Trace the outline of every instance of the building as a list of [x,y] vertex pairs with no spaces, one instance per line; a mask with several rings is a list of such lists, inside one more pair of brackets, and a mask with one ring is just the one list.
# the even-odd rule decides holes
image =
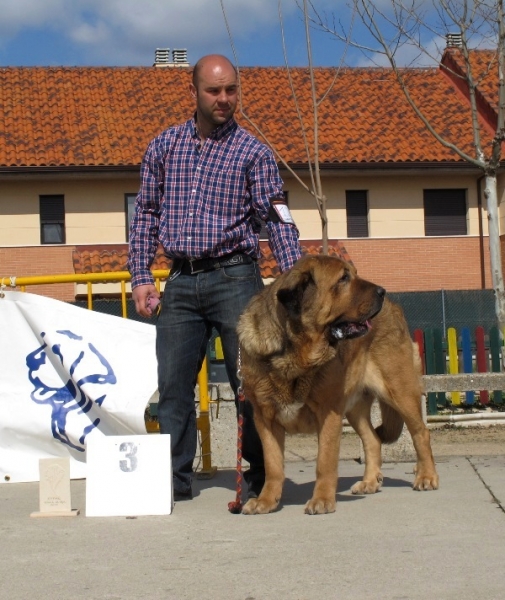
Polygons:
[[[125,269],[129,218],[139,184],[140,161],[149,141],[166,127],[190,118],[194,106],[188,90],[192,69],[179,55],[174,63],[144,67],[0,67],[0,278]],[[319,97],[325,95],[318,109],[319,157],[323,188],[327,201],[328,228],[331,252],[347,252],[361,275],[382,285],[389,291],[476,289],[491,287],[486,207],[483,198],[481,171],[435,140],[408,104],[390,68],[341,69],[317,68],[314,73]],[[296,108],[285,68],[241,68],[242,111],[237,121],[257,135],[259,131],[290,168],[280,165],[290,206],[306,250],[316,253],[321,245],[321,223],[314,199],[295,178],[309,182],[308,164],[315,158],[305,150],[297,111],[303,116],[308,143],[314,139],[309,70],[296,67],[289,72],[299,100]],[[470,154],[474,153],[468,94],[458,79],[459,49],[447,47],[439,67],[403,70],[413,95],[439,131]],[[488,142],[494,135],[498,102],[497,65],[490,51],[472,51],[473,60],[482,77],[479,81],[478,106],[483,138]],[[69,301],[83,291],[79,286],[64,284],[33,290]],[[275,264],[264,241],[263,273],[266,277],[276,274]],[[166,267],[168,262],[160,255],[155,266]],[[503,178],[499,179],[499,195],[503,197]]]

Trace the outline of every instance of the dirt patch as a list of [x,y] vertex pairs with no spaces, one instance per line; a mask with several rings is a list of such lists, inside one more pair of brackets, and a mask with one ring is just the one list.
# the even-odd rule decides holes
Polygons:
[[505,455],[505,425],[494,426],[466,427],[462,428],[448,427],[438,428],[430,430],[433,453],[435,457],[450,456]]
[[[505,455],[505,426],[499,425],[497,426],[452,427],[444,426],[430,429],[431,441],[433,453],[436,460],[448,456],[464,456]],[[317,453],[317,440],[315,435],[295,435],[286,437],[286,460],[315,460]],[[343,433],[341,444],[340,459],[355,459],[359,457],[359,438],[354,432]]]

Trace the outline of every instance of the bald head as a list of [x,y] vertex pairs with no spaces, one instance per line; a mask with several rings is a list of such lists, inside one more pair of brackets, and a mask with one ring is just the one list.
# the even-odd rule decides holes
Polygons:
[[193,71],[193,81],[190,85],[190,93],[196,101],[196,111],[197,127],[200,137],[204,139],[216,128],[226,123],[232,118],[237,106],[238,94],[238,75],[235,68],[228,58],[216,54],[202,57],[196,64]]
[[211,54],[203,57],[198,60],[193,69],[192,80],[193,84],[197,89],[203,73],[211,73],[217,71],[233,71],[237,75],[236,69],[228,58],[222,55],[216,54]]

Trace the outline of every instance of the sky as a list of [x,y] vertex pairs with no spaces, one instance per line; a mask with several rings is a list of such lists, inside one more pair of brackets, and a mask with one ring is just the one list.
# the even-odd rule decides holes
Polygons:
[[[190,64],[194,64],[202,55],[213,53],[223,53],[240,66],[285,66],[278,4],[279,0],[0,0],[0,66],[152,66],[157,48],[186,49]],[[334,36],[312,27],[311,31],[312,61],[315,66],[338,66],[342,64],[351,66],[390,65],[384,57],[348,46],[344,53],[344,46]],[[308,65],[304,22],[300,8],[304,0],[281,0],[282,20],[288,64],[292,66]],[[353,34],[354,39],[373,49],[377,47],[359,18],[352,18],[351,0],[309,0],[321,16],[327,16],[329,24]],[[417,67],[437,64],[444,47],[447,28],[435,26],[433,5],[440,5],[434,0],[408,0],[405,4],[416,3],[423,18],[430,25],[421,32],[422,45],[430,52],[416,63]],[[397,63],[402,66],[413,64],[419,54],[415,48],[403,45],[397,55]],[[390,11],[392,0],[374,0],[373,4],[379,12]],[[492,5],[491,14],[496,14],[496,0],[480,0],[481,5]],[[446,0],[460,11],[467,0]],[[473,46],[481,46],[483,40],[476,37]],[[387,34],[387,19],[381,20]],[[237,54],[234,58],[232,43]]]
[[[285,65],[277,0],[222,0],[236,52],[237,62],[234,58],[220,0],[0,0],[0,66],[149,66],[153,65],[156,48],[187,49],[189,63],[194,64],[200,56],[211,53],[224,53],[241,66],[281,66]],[[307,64],[307,53],[302,15],[296,0],[281,0],[288,63],[292,66],[303,66]],[[320,66],[335,66],[341,63],[342,47],[332,35],[313,30],[311,34],[313,64]],[[313,0],[320,12],[348,24],[350,17],[349,0]],[[345,56],[346,65],[359,66],[369,64],[362,52],[350,48]],[[377,4],[390,4],[385,0],[378,0]],[[359,26],[354,29],[360,35]]]

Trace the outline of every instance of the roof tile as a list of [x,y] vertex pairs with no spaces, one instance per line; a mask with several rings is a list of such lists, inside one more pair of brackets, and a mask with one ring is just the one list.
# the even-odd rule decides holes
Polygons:
[[[119,248],[112,248],[98,245],[96,246],[80,246],[75,248],[72,253],[73,266],[76,274],[83,274],[127,271],[128,250],[126,246]],[[260,271],[263,278],[277,278],[280,274],[280,270],[268,245],[264,244],[261,249],[262,255],[259,261]],[[161,247],[157,250],[151,270],[166,270],[171,268],[172,262],[166,256]],[[328,252],[329,256],[336,256],[348,262],[352,262],[342,242],[334,242],[329,247]],[[322,247],[311,245],[302,247],[302,254],[322,254]]]
[[[167,127],[185,120],[193,113],[193,101],[187,90],[191,75],[191,68],[163,69],[151,67],[0,67],[0,166],[138,166],[150,139]],[[454,152],[435,141],[407,103],[391,70],[382,68],[341,70],[335,80],[335,69],[315,68],[315,75],[318,97],[326,96],[319,106],[319,137],[320,159],[322,164],[461,161]],[[300,125],[285,68],[246,67],[240,70],[244,114],[237,119],[254,133],[259,134],[250,121],[260,127],[269,143],[290,163],[307,163]],[[468,103],[462,94],[455,93],[454,83],[437,68],[402,70],[411,92],[436,129],[469,153],[473,152],[472,132],[468,125],[470,116]],[[306,68],[292,68],[291,74],[307,139],[312,142],[314,138],[309,73]],[[490,55],[480,51],[473,53],[480,72],[483,97],[496,109],[496,73],[486,70]],[[489,127],[483,134],[490,139],[493,132]]]
[[[480,112],[487,120],[492,129],[496,129],[497,121],[499,80],[498,71],[498,52],[489,50],[481,50],[469,52],[469,65],[472,77],[477,88],[477,100]],[[464,81],[467,71],[467,66],[462,51],[457,48],[451,48],[446,50],[442,59],[440,68],[443,74],[448,77],[466,99],[469,95]]]

